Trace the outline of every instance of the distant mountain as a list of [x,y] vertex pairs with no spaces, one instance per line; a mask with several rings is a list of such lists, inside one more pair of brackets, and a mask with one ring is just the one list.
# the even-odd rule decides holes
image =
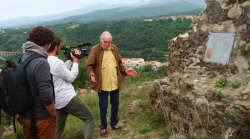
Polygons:
[[[109,5],[102,3],[95,5],[87,6],[73,11],[57,14],[40,16],[36,17],[22,17],[10,20],[0,21],[0,28],[22,27],[26,26],[42,24],[46,25],[53,24],[62,23],[66,23],[72,21],[80,22],[98,20],[102,19],[112,20],[116,20],[120,19],[138,17],[143,16],[147,16],[160,15],[172,12],[177,12],[199,8],[203,7],[205,3],[203,0],[186,0],[187,1],[181,0],[152,0],[148,2],[142,0],[138,2],[131,4],[121,3],[119,4]],[[172,7],[168,5],[169,2],[172,3],[171,5],[176,7]],[[180,7],[177,6],[179,3]],[[204,3],[202,6],[202,1]],[[172,9],[174,11],[169,11]],[[190,3],[186,2],[190,1]]]
[[[203,6],[203,7],[206,6],[205,0],[184,0],[186,1],[193,4]],[[182,0],[152,0],[150,1],[146,4],[159,3],[174,2],[179,1],[184,1]]]
[[40,23],[40,25],[46,25],[61,24],[68,23],[72,21],[79,22],[86,22],[100,20],[119,20],[127,18],[137,18],[142,16],[146,17],[151,16],[162,15],[171,13],[175,13],[183,11],[193,10],[194,9],[201,8],[201,7],[190,3],[186,1],[176,1],[176,2],[156,3],[149,4],[141,6],[114,8],[116,9],[101,10],[95,11],[87,14],[74,16],[69,17],[62,19],[46,22]]
[[130,4],[124,3],[115,4],[111,5],[103,4],[105,3],[100,3],[96,5],[85,6],[85,7],[75,10],[67,12],[56,14],[48,15],[33,17],[19,17],[19,18],[2,21],[0,21],[0,28],[17,27],[26,26],[32,24],[40,23],[41,22],[55,20],[65,18],[71,16],[80,15],[92,12],[97,10],[106,9],[111,9],[119,7],[130,6],[139,6],[143,5],[147,3],[148,2],[144,0],[138,1],[140,2]]

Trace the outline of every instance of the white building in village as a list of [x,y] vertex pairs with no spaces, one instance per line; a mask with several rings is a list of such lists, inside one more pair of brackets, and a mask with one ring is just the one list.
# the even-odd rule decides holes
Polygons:
[[160,67],[162,63],[161,63],[157,61],[149,61],[149,65],[150,63],[155,70],[156,70]]
[[131,58],[129,63],[129,67],[134,68],[134,67],[138,68],[144,65],[145,65],[144,59],[142,58]]
[[124,58],[122,59],[122,63],[126,68],[130,67],[128,65],[130,61],[130,59],[128,58]]

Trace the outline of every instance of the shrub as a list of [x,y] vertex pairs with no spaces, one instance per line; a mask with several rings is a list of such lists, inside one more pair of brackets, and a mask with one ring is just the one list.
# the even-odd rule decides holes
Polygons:
[[245,51],[245,49],[246,45],[240,45],[238,48],[243,56],[247,58],[250,56],[250,53]]
[[233,82],[231,86],[235,89],[240,87],[241,86],[241,82],[238,82],[238,81],[234,83]]
[[220,91],[216,91],[215,95],[213,97],[214,101],[215,100],[221,97],[222,95],[221,89]]
[[222,87],[226,86],[227,82],[228,82],[227,79],[227,78],[222,79],[218,79],[214,78],[215,84],[214,82],[213,86],[218,87]]
[[153,117],[152,115],[151,124],[150,122],[151,127],[155,129],[159,128],[161,123],[164,122],[164,119],[161,113],[159,112],[155,112],[157,113],[154,113]]
[[149,124],[147,124],[143,125],[142,127],[140,127],[139,131],[140,133],[144,133],[150,131],[151,131],[151,126],[150,128]]

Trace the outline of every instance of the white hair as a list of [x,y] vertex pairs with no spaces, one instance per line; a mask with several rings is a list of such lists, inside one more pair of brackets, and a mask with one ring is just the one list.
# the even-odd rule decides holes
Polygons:
[[104,36],[109,35],[111,38],[112,41],[112,36],[110,32],[106,31],[105,31],[101,34],[100,39],[103,39]]

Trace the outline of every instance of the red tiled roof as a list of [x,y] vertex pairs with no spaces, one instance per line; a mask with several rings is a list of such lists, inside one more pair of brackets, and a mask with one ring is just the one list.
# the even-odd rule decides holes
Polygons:
[[80,92],[83,93],[87,93],[87,90],[85,89],[81,89]]
[[142,21],[152,21],[152,19],[145,19]]
[[160,65],[163,66],[167,65],[168,67],[168,63],[164,63]]
[[122,61],[126,61],[130,59],[128,58],[123,58]]
[[149,63],[156,63],[158,61],[149,61]]
[[142,58],[131,58],[131,60],[140,60]]

